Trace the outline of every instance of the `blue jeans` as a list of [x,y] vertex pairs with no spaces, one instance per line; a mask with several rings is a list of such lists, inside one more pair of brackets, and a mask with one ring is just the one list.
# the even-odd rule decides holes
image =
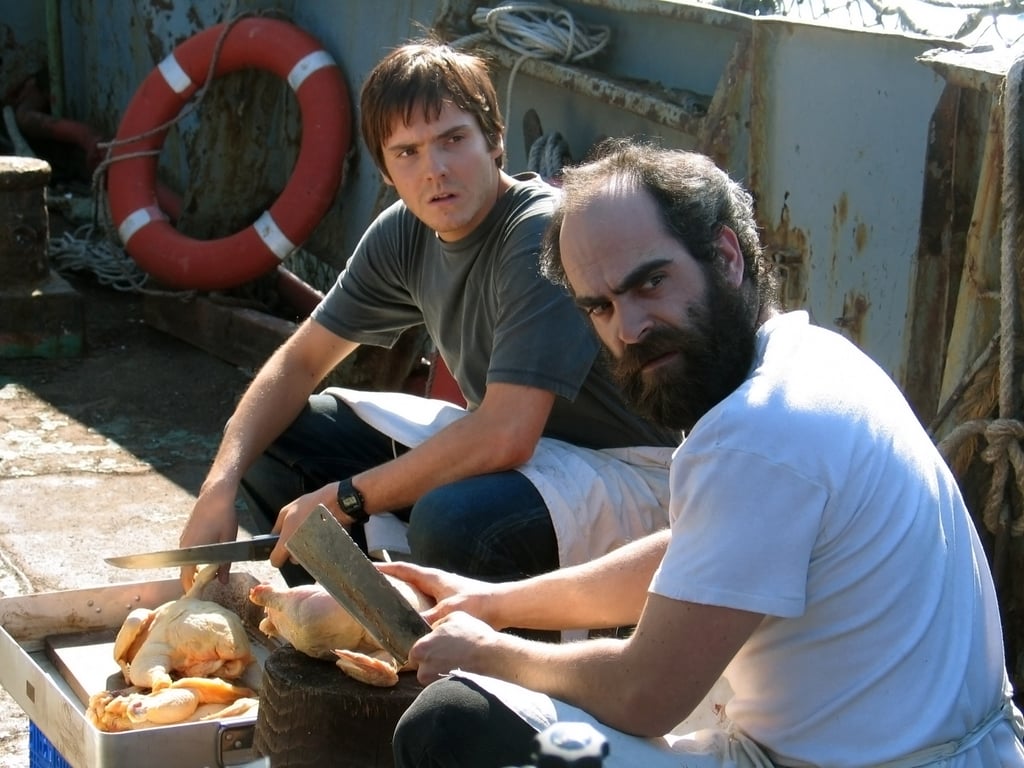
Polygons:
[[[409,524],[408,533],[412,559],[418,563],[489,581],[517,580],[559,567],[556,536],[545,503],[533,485],[517,471],[504,471],[465,479],[437,487],[422,496],[411,508],[391,511]],[[270,531],[282,507],[304,494],[386,462],[409,450],[363,422],[347,405],[331,395],[313,395],[299,416],[253,465],[241,482],[241,494],[262,532]],[[310,583],[311,577],[300,567],[291,563],[281,569],[287,584]],[[352,537],[366,543],[357,525]]]

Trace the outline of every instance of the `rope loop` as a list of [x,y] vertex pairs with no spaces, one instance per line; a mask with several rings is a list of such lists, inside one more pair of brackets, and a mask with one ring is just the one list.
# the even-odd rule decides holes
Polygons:
[[569,11],[554,4],[542,2],[522,2],[512,0],[494,8],[478,7],[472,16],[472,22],[485,31],[467,35],[452,42],[454,48],[468,48],[489,38],[519,55],[509,75],[504,113],[507,122],[511,117],[511,98],[514,81],[521,65],[528,59],[557,60],[564,64],[576,63],[593,57],[607,47],[611,39],[611,28],[605,25],[590,25],[577,22]]
[[1011,419],[994,419],[990,421],[977,420],[960,426],[968,428],[960,434],[962,438],[979,435],[984,436],[987,445],[979,452],[979,458],[992,467],[992,475],[983,506],[982,519],[987,529],[994,533],[1002,526],[1008,524],[1010,534],[1015,537],[1024,534],[1024,516],[1010,521],[1005,496],[1012,468],[1014,483],[1019,493],[1024,494],[1024,449],[1020,446],[1024,436],[1024,423]]
[[610,40],[611,32],[608,26],[593,26],[576,22],[571,13],[565,9],[550,3],[511,2],[492,8],[478,8],[471,20],[478,26],[486,29],[494,40],[520,55],[535,58],[556,59],[564,63],[574,63],[592,57],[606,47]]

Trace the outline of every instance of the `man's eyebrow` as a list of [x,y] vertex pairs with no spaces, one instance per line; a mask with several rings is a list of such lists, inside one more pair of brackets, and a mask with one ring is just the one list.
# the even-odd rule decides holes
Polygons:
[[[466,123],[462,123],[453,126],[440,133],[430,136],[427,141],[436,141],[446,139],[453,135],[471,129],[471,123],[467,121]],[[397,142],[387,145],[385,149],[389,151],[403,150],[418,146],[422,142],[412,142],[404,143]]]
[[[610,294],[616,296],[621,295],[644,283],[653,272],[670,264],[673,260],[666,258],[662,258],[642,263],[626,274],[619,284],[610,289]],[[573,298],[577,306],[584,309],[597,306],[606,302],[606,296],[582,296],[578,295]]]

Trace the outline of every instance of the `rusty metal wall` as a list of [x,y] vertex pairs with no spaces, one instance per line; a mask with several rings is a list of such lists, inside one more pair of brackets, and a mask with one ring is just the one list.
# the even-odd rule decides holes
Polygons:
[[[561,3],[580,21],[611,28],[612,45],[585,70],[541,61],[519,64],[516,54],[488,45],[508,125],[508,167],[515,172],[528,166],[524,114],[534,109],[545,132],[562,132],[574,159],[581,159],[592,144],[605,135],[638,135],[708,152],[753,190],[767,243],[787,275],[787,304],[807,308],[818,323],[851,337],[902,384],[906,384],[909,317],[919,317],[926,299],[914,286],[930,130],[945,82],[917,57],[942,42],[907,36],[850,31],[782,19],[757,18],[692,3],[655,0],[585,0]],[[110,136],[138,84],[177,43],[237,12],[275,10],[317,36],[341,66],[351,90],[353,113],[359,84],[385,50],[442,20],[453,38],[473,30],[468,20],[476,4],[425,0],[290,1],[60,0],[67,112]],[[198,113],[168,138],[161,160],[164,175],[186,198],[186,226],[199,236],[228,234],[252,219],[284,184],[302,129],[295,101],[286,87],[264,72],[232,74],[211,88]],[[357,141],[339,198],[307,245],[309,251],[336,271],[382,201],[382,185],[365,150]]]
[[45,67],[47,58],[45,5],[41,2],[25,3],[18,0],[0,0],[0,100],[7,101],[10,92],[27,78]]
[[869,353],[900,382],[904,379],[905,327],[916,261],[930,119],[944,84],[939,76],[915,58],[938,43],[907,37],[771,22],[755,26],[751,125],[751,179],[758,192],[759,210],[768,245],[789,261],[788,303],[807,307],[818,324],[840,331]]
[[[539,112],[545,129],[562,131],[578,159],[599,136],[642,135],[675,147],[700,149],[714,156],[754,191],[767,246],[786,272],[786,305],[808,309],[816,322],[849,336],[902,384],[907,343],[905,329],[915,272],[930,122],[944,85],[943,79],[916,58],[942,41],[838,29],[777,19],[758,19],[702,6],[619,0],[594,0],[588,3],[567,3],[583,20],[612,26],[614,45],[589,78],[557,65],[527,63],[517,71],[510,116],[510,159],[522,158],[518,137],[523,113],[529,107]],[[648,99],[627,105],[615,85],[624,81]],[[503,92],[517,56],[506,54],[500,81]],[[679,108],[693,95],[704,110],[687,113]]]

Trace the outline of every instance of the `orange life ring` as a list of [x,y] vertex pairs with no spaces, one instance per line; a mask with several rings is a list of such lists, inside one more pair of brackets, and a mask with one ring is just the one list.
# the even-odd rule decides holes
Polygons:
[[[305,241],[331,205],[339,187],[352,129],[348,90],[337,64],[312,36],[285,21],[249,17],[233,24],[221,44],[213,77],[248,68],[263,68],[287,80],[300,104],[302,127],[301,143],[292,175],[277,200],[250,226],[228,237],[205,241],[189,238],[174,229],[157,202],[157,156],[168,130],[115,146],[107,175],[110,211],[127,252],[146,272],[171,287],[212,291],[237,286],[270,271]],[[172,120],[207,78],[210,62],[224,24],[204,30],[178,46],[142,83],[122,117],[116,140],[132,139]],[[154,154],[117,160],[119,156],[154,150]]]

